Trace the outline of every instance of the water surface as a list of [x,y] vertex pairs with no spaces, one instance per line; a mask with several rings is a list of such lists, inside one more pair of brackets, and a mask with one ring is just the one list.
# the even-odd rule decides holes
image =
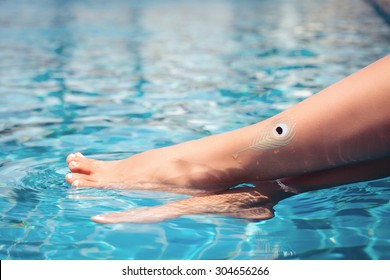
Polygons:
[[276,208],[276,217],[268,221],[251,222],[218,216],[189,216],[153,225],[98,225],[89,220],[92,215],[134,207],[156,205],[184,198],[175,194],[84,189],[73,189],[64,182],[66,172],[65,156],[76,150],[103,160],[119,159],[147,150],[230,130],[263,120],[291,106],[390,52],[390,29],[365,1],[264,0],[260,1],[141,1],[0,1],[0,211],[0,259],[269,259],[286,258],[309,259],[390,259],[390,180],[386,179],[344,186],[307,193],[282,201]]

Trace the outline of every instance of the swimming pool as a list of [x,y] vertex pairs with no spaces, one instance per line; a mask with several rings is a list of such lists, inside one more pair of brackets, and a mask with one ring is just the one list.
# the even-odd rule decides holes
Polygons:
[[217,1],[141,1],[40,1],[0,1],[0,218],[0,259],[390,259],[390,178],[306,193],[282,201],[276,207],[275,219],[255,222],[216,216],[190,216],[150,225],[102,225],[91,222],[90,217],[100,213],[141,206],[150,206],[180,199],[186,196],[158,192],[124,191],[70,188],[63,179],[67,171],[65,156],[76,150],[99,159],[120,159],[139,152],[241,127],[274,115],[390,52],[390,28],[365,1],[311,1],[307,0]]

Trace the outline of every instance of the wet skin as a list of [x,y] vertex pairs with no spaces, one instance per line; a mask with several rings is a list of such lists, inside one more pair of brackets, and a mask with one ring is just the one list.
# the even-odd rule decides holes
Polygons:
[[134,180],[132,184],[127,177],[121,177],[123,168],[127,169],[132,158],[122,161],[105,162],[86,158],[80,153],[75,153],[68,156],[67,160],[69,168],[72,172],[66,176],[66,180],[74,187],[90,187],[108,189],[114,188],[116,189],[120,188],[130,190],[149,190],[153,189],[164,190],[194,195],[193,197],[159,206],[130,209],[124,211],[99,215],[92,217],[92,220],[99,223],[118,223],[122,222],[139,223],[155,223],[185,215],[206,214],[220,215],[255,220],[263,220],[271,218],[274,216],[273,206],[280,200],[294,194],[285,191],[275,182],[270,181],[266,182],[256,182],[247,186],[219,191],[220,190],[210,190],[208,194],[203,191],[196,193],[192,190],[184,188],[169,186],[147,182],[140,180]]

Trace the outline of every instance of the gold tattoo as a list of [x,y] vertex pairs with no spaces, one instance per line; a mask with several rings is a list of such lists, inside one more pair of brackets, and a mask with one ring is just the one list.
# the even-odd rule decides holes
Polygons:
[[258,135],[253,139],[251,143],[248,147],[238,151],[237,153],[232,156],[235,158],[237,158],[239,154],[245,151],[250,150],[269,150],[285,146],[289,144],[292,140],[295,134],[295,123],[288,119],[280,118],[270,123],[269,126],[262,129]]

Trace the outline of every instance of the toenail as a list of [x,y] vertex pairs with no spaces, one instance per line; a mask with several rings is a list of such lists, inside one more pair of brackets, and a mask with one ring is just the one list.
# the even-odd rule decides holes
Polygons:
[[78,152],[77,151],[76,155],[83,158],[85,157],[82,153]]
[[66,175],[67,180],[68,179],[71,179],[73,175],[70,173]]
[[75,154],[71,153],[69,156],[72,158],[76,157],[75,156]]
[[73,161],[70,163],[71,166],[76,167],[78,166],[77,162]]
[[79,186],[79,180],[75,180],[72,184],[72,186],[77,187]]

